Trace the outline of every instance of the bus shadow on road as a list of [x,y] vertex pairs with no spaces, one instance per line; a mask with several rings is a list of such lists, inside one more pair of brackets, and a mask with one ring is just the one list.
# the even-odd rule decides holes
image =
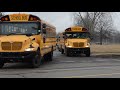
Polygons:
[[35,68],[31,67],[30,63],[6,63],[2,69],[38,69],[42,67],[45,65],[50,63],[51,62],[46,60],[43,62],[42,63],[39,67],[39,68]]
[[[69,56],[67,57],[86,57],[86,55],[82,54],[73,54]],[[93,56],[88,56],[91,57]]]
[[1,69],[31,69],[29,63],[6,63],[4,67]]

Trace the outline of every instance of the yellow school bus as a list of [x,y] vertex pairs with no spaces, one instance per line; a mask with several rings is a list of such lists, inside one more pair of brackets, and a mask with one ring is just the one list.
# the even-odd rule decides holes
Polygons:
[[63,32],[62,32],[58,34],[57,37],[57,48],[61,53],[62,55],[64,53],[63,48],[64,44],[64,40],[63,36],[64,38]]
[[56,27],[50,24],[45,21],[44,21],[37,16],[30,14],[24,14],[19,13],[17,14],[12,14],[6,15],[0,18],[0,68],[2,68],[3,67],[5,63],[18,62],[29,62],[32,67],[35,68],[39,67],[42,61],[46,59],[50,60],[51,62],[53,59],[53,51],[56,50]]
[[58,43],[58,50],[63,54],[65,53],[66,56],[78,55],[82,53],[82,54],[86,54],[87,57],[91,56],[90,55],[90,41],[91,39],[89,31],[85,28],[84,27],[76,26],[72,26],[74,27],[70,27],[66,29],[65,30],[65,31],[59,34]]

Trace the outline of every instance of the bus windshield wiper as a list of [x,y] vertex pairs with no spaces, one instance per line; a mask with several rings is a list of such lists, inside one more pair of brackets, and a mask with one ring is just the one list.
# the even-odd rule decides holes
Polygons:
[[11,35],[15,35],[17,33],[11,33],[7,34],[7,36]]
[[34,34],[30,33],[28,34],[25,35],[27,36],[32,36]]
[[32,29],[37,30],[39,29],[35,27],[31,27],[33,28]]

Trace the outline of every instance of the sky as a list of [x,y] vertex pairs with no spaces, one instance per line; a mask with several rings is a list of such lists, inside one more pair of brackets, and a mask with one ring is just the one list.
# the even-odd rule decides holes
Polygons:
[[[59,32],[65,31],[63,30],[73,25],[73,12],[20,12],[21,13],[26,13],[33,14],[38,16],[42,19],[48,22],[49,23],[50,23],[56,27],[56,31]],[[120,12],[115,12],[112,14],[114,25],[114,26],[119,32],[120,30],[120,24],[119,26],[120,22]],[[4,12],[4,14],[6,14],[19,13],[19,12]]]
[[114,26],[119,32],[120,30],[120,12],[113,12],[112,16],[113,18]]

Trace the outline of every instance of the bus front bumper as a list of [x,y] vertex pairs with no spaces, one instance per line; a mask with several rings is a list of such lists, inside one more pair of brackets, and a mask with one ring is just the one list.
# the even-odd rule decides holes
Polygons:
[[67,51],[71,53],[85,53],[91,49],[89,48],[67,48]]
[[26,61],[30,61],[30,59],[35,58],[33,57],[37,54],[36,53],[35,51],[30,51],[28,52],[0,52],[0,59],[5,61],[6,62],[12,62],[10,61],[15,62],[21,62],[19,61],[23,62]]

